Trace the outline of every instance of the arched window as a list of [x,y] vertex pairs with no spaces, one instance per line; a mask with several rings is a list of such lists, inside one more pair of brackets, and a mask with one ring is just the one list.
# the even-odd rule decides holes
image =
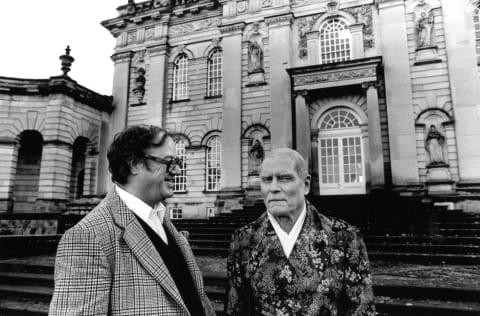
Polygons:
[[209,139],[207,143],[206,176],[206,191],[218,191],[220,187],[221,165],[221,144],[219,136],[214,136]]
[[474,11],[473,16],[474,21],[475,39],[475,44],[477,56],[480,60],[480,8],[478,5],[477,7]]
[[77,199],[82,197],[83,195],[85,176],[86,152],[88,143],[88,139],[82,137],[78,137],[75,141],[73,145],[72,159],[71,166],[70,184],[69,195],[70,199]]
[[319,156],[320,194],[328,195],[343,194],[354,194],[365,193],[365,171],[364,165],[362,133],[358,119],[353,112],[345,108],[337,108],[328,112],[319,123],[319,135],[318,144]]
[[338,18],[329,19],[320,26],[320,53],[321,63],[331,63],[343,61],[351,59],[351,36],[348,25],[342,20]]
[[180,174],[175,176],[174,181],[174,191],[177,192],[182,192],[186,191],[186,160],[185,141],[182,139],[178,139],[175,141],[176,151],[176,155],[180,158],[182,159],[182,164],[180,167]]
[[210,54],[208,58],[208,75],[207,92],[207,96],[220,96],[222,93],[222,65],[223,59],[222,52],[219,48],[215,48]]
[[174,63],[173,82],[173,101],[179,100],[186,99],[188,98],[188,58],[186,54],[182,54],[177,57]]

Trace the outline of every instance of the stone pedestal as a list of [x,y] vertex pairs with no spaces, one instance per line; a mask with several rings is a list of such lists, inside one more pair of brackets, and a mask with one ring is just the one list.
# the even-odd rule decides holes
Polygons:
[[257,71],[248,74],[248,84],[246,85],[260,85],[265,83],[265,80],[264,71]]
[[416,50],[415,61],[415,65],[419,65],[424,64],[441,62],[441,60],[439,59],[436,46],[430,46],[426,47],[422,47]]
[[428,193],[431,194],[449,193],[453,192],[453,181],[451,180],[451,176],[449,170],[448,165],[444,164],[437,165],[431,165],[427,166],[427,181]]

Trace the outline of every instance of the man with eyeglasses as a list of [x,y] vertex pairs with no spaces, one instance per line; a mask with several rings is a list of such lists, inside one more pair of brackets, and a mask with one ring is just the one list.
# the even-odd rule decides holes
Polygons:
[[162,202],[173,195],[175,175],[180,173],[181,160],[176,156],[175,143],[166,130],[155,126],[132,126],[116,135],[108,151],[109,168],[115,186],[97,207],[76,225],[65,233],[59,244],[55,265],[55,289],[48,315],[175,315],[208,316],[216,314],[205,293],[201,274],[187,241],[175,228],[165,214],[165,207]]

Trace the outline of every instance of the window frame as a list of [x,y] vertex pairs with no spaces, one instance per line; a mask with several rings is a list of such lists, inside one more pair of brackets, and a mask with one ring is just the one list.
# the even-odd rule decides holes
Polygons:
[[[216,135],[210,137],[206,143],[207,146],[205,164],[205,192],[216,192],[220,190],[221,172],[221,141],[220,136]],[[214,181],[210,181],[210,176],[214,177]],[[214,164],[209,163],[213,161],[217,166],[211,166]],[[210,151],[214,150],[214,152]],[[211,143],[216,142],[213,144]]]
[[189,59],[187,54],[183,53],[177,56],[173,64],[173,76],[172,97],[172,101],[177,101],[184,100],[188,99],[189,81],[188,70],[189,72]]
[[207,61],[207,97],[218,97],[222,96],[223,82],[223,51],[219,48],[215,48],[209,53]]
[[182,166],[179,166],[180,171],[180,175],[175,175],[174,180],[174,192],[177,193],[187,192],[187,179],[186,175],[187,167],[186,145],[187,141],[183,138],[175,138],[175,143],[176,155],[180,158],[182,158]]
[[[349,27],[349,23],[342,18],[338,17],[326,19],[319,27],[319,35],[318,39],[319,45],[319,59],[321,64],[327,64],[351,60],[353,52],[352,45],[352,35]],[[340,35],[341,30],[349,34],[342,39]],[[338,25],[344,26],[342,29],[338,29]],[[327,28],[330,28],[329,32],[327,34]],[[342,42],[335,44],[337,40]]]

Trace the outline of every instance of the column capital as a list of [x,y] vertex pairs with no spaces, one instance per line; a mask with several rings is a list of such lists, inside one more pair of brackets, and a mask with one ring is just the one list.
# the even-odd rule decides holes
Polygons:
[[298,97],[301,97],[306,98],[308,94],[308,90],[300,90],[296,91],[292,91],[294,92],[292,93],[295,99]]
[[112,61],[113,61],[116,63],[121,63],[130,62],[132,56],[132,52],[130,51],[126,51],[128,52],[120,52],[114,53],[111,57]]
[[229,35],[233,35],[240,34],[242,33],[245,27],[245,22],[239,22],[241,23],[226,24],[220,25],[218,26],[221,33],[227,36]]
[[363,82],[361,85],[364,90],[368,90],[369,88],[373,88],[378,89],[379,85],[380,84],[376,81],[366,81],[368,82]]
[[292,23],[294,19],[294,15],[291,13],[287,13],[283,14],[267,17],[265,19],[266,24],[270,27],[279,26],[283,26],[285,25],[290,26]]

